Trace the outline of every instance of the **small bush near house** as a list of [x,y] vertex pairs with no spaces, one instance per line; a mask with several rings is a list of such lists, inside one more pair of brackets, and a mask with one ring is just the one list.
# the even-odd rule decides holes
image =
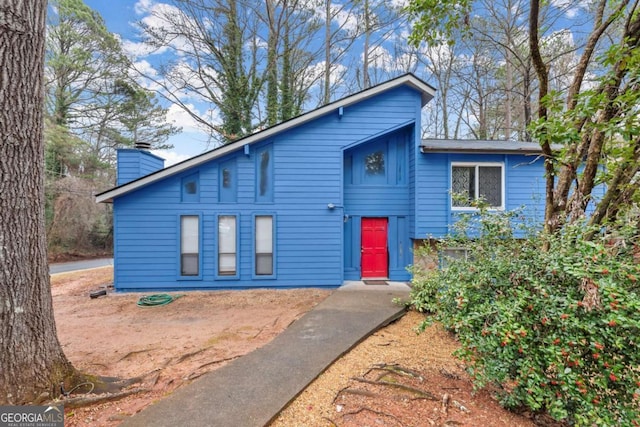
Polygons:
[[544,412],[571,425],[639,426],[640,416],[640,268],[634,260],[638,230],[633,227],[619,229],[615,237],[599,234],[590,241],[584,240],[585,226],[568,225],[556,235],[544,236],[531,232],[524,239],[514,239],[511,225],[517,214],[491,214],[480,208],[479,215],[463,217],[453,235],[437,245],[439,252],[448,247],[467,248],[466,257],[446,260],[446,268],[435,271],[415,271],[412,301],[417,310],[434,313],[430,318],[441,322],[456,334],[463,346],[458,355],[465,359],[478,387],[492,385],[497,389],[501,403],[507,407]]

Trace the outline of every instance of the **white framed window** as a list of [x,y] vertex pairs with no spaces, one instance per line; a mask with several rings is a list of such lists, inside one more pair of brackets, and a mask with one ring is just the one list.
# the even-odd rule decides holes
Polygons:
[[200,215],[182,215],[180,218],[180,276],[187,277],[196,277],[200,276]]
[[237,263],[237,251],[238,243],[237,222],[237,215],[218,215],[218,276],[238,276]]
[[453,210],[467,210],[472,207],[472,202],[481,198],[487,202],[490,208],[495,209],[504,209],[504,196],[505,192],[504,177],[504,167],[503,163],[452,163],[451,168],[451,191],[452,195],[451,206]]
[[255,276],[274,276],[274,241],[273,237],[274,223],[274,219],[272,215],[255,215],[255,239],[254,246],[255,250],[254,273]]

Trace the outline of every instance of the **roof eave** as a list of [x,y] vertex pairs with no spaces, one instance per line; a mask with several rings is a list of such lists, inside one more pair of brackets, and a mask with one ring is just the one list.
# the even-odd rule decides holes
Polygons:
[[450,153],[473,154],[514,154],[537,155],[543,154],[541,150],[522,148],[524,149],[485,149],[481,148],[477,149],[467,148],[455,148],[429,147],[421,146],[420,150],[422,154],[431,153]]

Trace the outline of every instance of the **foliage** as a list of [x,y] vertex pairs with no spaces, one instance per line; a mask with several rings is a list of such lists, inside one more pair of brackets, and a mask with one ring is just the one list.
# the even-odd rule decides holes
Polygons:
[[[454,38],[457,30],[489,48],[489,52],[505,52],[504,58],[493,62],[505,64],[506,95],[503,112],[493,104],[483,105],[480,101],[487,98],[488,91],[481,85],[475,85],[482,90],[474,94],[479,111],[474,121],[479,124],[478,138],[493,137],[486,129],[487,118],[504,116],[506,139],[510,139],[512,125],[511,100],[515,78],[521,79],[524,109],[523,124],[531,124],[528,131],[533,140],[539,142],[545,161],[546,188],[544,228],[550,233],[561,230],[565,223],[580,221],[595,204],[595,211],[589,217],[592,225],[608,225],[627,212],[626,206],[639,197],[640,181],[636,178],[640,169],[640,139],[638,135],[638,121],[640,45],[640,0],[620,1],[602,0],[579,12],[588,20],[577,32],[570,28],[559,31],[558,20],[566,11],[556,3],[532,0],[525,9],[511,2],[488,6],[485,2],[410,0],[408,9],[415,22],[410,40],[417,46],[422,40],[432,45],[442,39],[451,43],[464,41],[464,37]],[[487,20],[487,25],[477,25],[478,19],[465,17],[478,15]],[[534,87],[537,93],[536,114],[532,112]],[[582,37],[569,41],[566,35],[582,33]],[[501,25],[518,31],[501,31]],[[476,72],[484,82],[487,77]],[[480,59],[490,56],[482,52]],[[584,238],[590,238],[592,233],[586,233]]]
[[[412,301],[417,310],[435,313],[432,317],[456,333],[462,345],[459,355],[465,359],[478,387],[489,385],[497,387],[500,400],[507,407],[526,407],[533,411],[547,411],[552,417],[577,425],[636,425],[639,418],[640,367],[640,311],[637,230],[635,226],[620,225],[616,235],[603,234],[601,229],[593,230],[595,237],[590,241],[583,239],[584,228],[580,224],[566,225],[561,232],[550,235],[530,231],[525,239],[514,239],[516,213],[489,213],[483,208],[475,215],[468,215],[460,221],[452,235],[436,245],[436,250],[452,247],[465,247],[468,255],[461,259],[446,259],[446,268],[435,271],[415,271]],[[434,256],[434,248],[425,248],[423,255]],[[540,250],[546,244],[550,250]]]
[[442,43],[443,40],[453,45],[453,35],[456,30],[468,25],[472,2],[468,0],[411,0],[407,8],[410,16],[414,21],[412,32],[409,38],[409,42],[415,46],[419,45],[421,41],[425,41],[430,45],[436,45]]

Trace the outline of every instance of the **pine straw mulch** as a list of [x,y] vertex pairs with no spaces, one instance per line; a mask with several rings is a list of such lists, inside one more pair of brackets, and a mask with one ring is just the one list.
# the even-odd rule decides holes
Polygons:
[[424,317],[419,313],[410,312],[400,320],[375,333],[333,364],[271,422],[271,427],[306,426],[310,427],[417,426],[535,426],[531,418],[504,410],[487,390],[475,391],[461,361],[451,355],[458,346],[453,336],[438,325],[430,326],[423,334],[416,334],[415,328]]

